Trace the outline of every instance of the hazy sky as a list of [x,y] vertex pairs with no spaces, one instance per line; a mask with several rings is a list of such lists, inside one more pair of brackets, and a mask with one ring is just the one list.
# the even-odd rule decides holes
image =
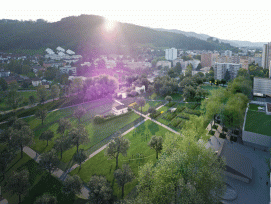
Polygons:
[[66,16],[77,16],[83,14],[91,14],[100,15],[115,20],[155,28],[177,29],[184,31],[191,31],[206,34],[223,39],[248,41],[257,42],[267,42],[271,41],[271,17],[270,15],[271,9],[268,9],[267,1],[258,0],[251,3],[248,1],[241,2],[237,0],[217,1],[210,0],[200,1],[155,1],[139,0],[135,1],[111,0],[107,1],[101,0],[83,0],[69,1],[49,0],[45,1],[23,0],[9,0],[2,4],[0,10],[0,19],[36,20],[42,18],[50,22],[57,21]]

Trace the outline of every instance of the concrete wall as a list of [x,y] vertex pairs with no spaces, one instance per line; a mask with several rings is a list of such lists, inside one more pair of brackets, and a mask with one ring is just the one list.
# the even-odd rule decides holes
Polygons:
[[260,149],[264,150],[266,149],[267,151],[270,147],[271,149],[271,136],[268,136],[256,133],[245,131],[243,131],[242,139],[243,139],[244,144],[247,144],[249,146],[253,146]]

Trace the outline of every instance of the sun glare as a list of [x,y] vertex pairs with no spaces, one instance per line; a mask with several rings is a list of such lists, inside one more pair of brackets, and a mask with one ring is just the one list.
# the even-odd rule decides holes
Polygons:
[[105,27],[106,31],[111,32],[109,31],[113,31],[116,25],[116,22],[115,21],[110,19],[106,19],[105,22]]

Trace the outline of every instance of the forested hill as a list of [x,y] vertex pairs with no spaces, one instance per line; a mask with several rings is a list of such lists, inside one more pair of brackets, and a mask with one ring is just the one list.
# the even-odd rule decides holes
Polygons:
[[104,29],[105,21],[103,17],[92,15],[82,15],[77,17],[70,17],[64,18],[57,22],[51,23],[41,20],[34,21],[0,20],[0,51],[4,51],[18,49],[35,49],[46,48],[48,47],[54,49],[58,46],[68,49],[72,49],[78,52],[87,51],[103,53],[108,52],[123,52],[128,50],[135,45],[149,44],[155,47],[173,47],[182,49],[217,50],[234,49],[234,47],[224,43],[207,42],[193,37],[188,37],[182,34],[178,34],[164,31],[157,31],[153,29],[126,23],[118,23],[114,31],[108,32]]

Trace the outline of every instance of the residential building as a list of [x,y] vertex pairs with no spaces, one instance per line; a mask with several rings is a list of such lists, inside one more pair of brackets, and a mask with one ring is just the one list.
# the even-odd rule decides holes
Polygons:
[[263,45],[262,60],[262,67],[265,69],[269,69],[270,67],[269,68],[271,57],[271,43],[267,43],[269,44],[265,44]]
[[212,65],[212,53],[204,53],[202,54],[201,55],[201,66],[204,67],[211,67]]
[[211,66],[214,67],[215,63],[218,62],[219,57],[219,53],[213,53],[212,56]]
[[112,108],[114,114],[117,115],[123,114],[128,112],[128,107],[124,105],[120,105]]
[[177,58],[177,49],[176,48],[172,48],[170,49],[166,49],[165,52],[165,59],[168,60],[173,60]]
[[227,63],[216,63],[214,67],[214,75],[215,79],[221,80],[225,78],[226,71],[229,71],[230,75],[230,78],[233,79],[237,76],[238,72],[238,71],[241,67],[241,64]]
[[57,68],[61,66],[65,66],[66,64],[66,62],[58,61],[47,61],[43,62],[43,67],[48,68],[49,67],[53,67]]
[[140,86],[142,87],[137,87],[136,85],[135,90],[138,94],[141,94],[142,90],[144,94],[145,92],[145,85]]
[[259,94],[263,94],[266,95],[271,96],[271,79],[267,78],[264,78],[254,77],[253,82],[253,94],[255,95]]
[[255,61],[255,64],[258,64],[261,68],[262,66],[262,54],[260,53],[255,53],[254,57]]
[[[171,68],[171,62],[169,61],[158,61],[156,65],[157,68],[159,66]],[[182,67],[183,67],[183,66],[182,65]]]
[[10,71],[0,71],[0,77],[9,77],[10,75]]
[[42,83],[41,79],[37,78],[33,78],[35,79],[32,79],[32,84],[35,88],[36,87],[40,84]]
[[77,74],[76,70],[78,69],[76,67],[66,66],[64,67],[60,67],[59,69],[61,73],[64,73],[75,76]]
[[232,57],[232,51],[228,50],[225,51],[225,56],[230,57]]
[[184,62],[183,59],[182,59],[176,58],[178,59],[173,60],[173,67],[175,67],[177,63],[183,64],[182,63]]

